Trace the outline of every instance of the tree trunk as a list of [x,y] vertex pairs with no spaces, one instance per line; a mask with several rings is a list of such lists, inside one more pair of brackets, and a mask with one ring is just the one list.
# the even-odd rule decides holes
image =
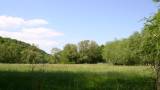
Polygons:
[[156,86],[157,90],[160,90],[160,70],[158,70],[157,75],[156,82]]

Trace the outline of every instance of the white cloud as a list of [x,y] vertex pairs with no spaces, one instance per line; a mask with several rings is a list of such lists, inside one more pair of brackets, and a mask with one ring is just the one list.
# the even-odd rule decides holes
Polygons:
[[23,22],[24,24],[24,20],[20,18],[16,17],[4,16],[0,16],[0,29],[4,29],[16,27],[22,25]]
[[29,36],[33,36],[37,37],[41,36],[43,38],[49,37],[47,38],[55,36],[59,36],[63,35],[63,33],[57,32],[56,32],[51,29],[41,27],[39,28],[28,28],[30,29],[26,28],[25,28],[20,31],[24,34],[28,34]]
[[24,25],[29,26],[38,26],[48,24],[48,22],[42,19],[33,19],[31,20],[26,20],[24,23]]
[[28,26],[32,27],[33,26],[39,26],[44,25],[49,23],[45,20],[41,19],[36,19],[26,20],[22,18],[18,17],[8,16],[0,16],[0,30],[3,29],[7,29],[21,27]]
[[[40,48],[48,52],[51,48],[56,46],[59,45],[59,41],[55,40],[54,39],[55,36],[61,36],[64,34],[60,32],[58,32],[50,28],[47,28],[42,25],[47,24],[48,24],[48,22],[42,19],[38,19],[24,20],[23,18],[7,16],[0,16],[0,36],[7,37],[15,39],[26,42],[32,44],[34,43],[35,44],[39,46],[39,48]],[[12,29],[16,29],[14,28],[18,29],[16,31],[12,31]],[[30,28],[26,28],[26,26],[30,26]],[[33,27],[36,26],[38,27]],[[16,28],[19,27],[21,28]]]

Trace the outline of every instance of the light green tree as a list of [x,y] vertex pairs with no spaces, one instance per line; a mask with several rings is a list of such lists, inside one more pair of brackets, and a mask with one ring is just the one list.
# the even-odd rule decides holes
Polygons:
[[[52,58],[53,56],[54,63],[60,63],[61,59],[61,49],[57,48],[52,48],[51,52]],[[53,62],[52,61],[52,63],[53,63]]]
[[78,43],[78,49],[79,57],[78,62],[81,63],[96,63],[100,61],[102,61],[101,52],[101,50],[99,46],[95,41],[85,40]]
[[67,44],[64,46],[63,53],[64,58],[66,58],[66,61],[72,63],[77,63],[78,55],[77,46],[74,44]]
[[157,86],[157,90],[160,90],[160,11],[158,11],[155,15],[148,20],[148,23],[147,21],[144,27],[144,31],[143,29],[142,34],[141,51],[141,54],[142,60],[150,64],[153,68],[156,73]]

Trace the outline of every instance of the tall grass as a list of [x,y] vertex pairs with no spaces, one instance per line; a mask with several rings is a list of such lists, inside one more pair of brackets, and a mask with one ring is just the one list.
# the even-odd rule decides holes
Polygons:
[[94,64],[90,65],[86,64],[81,65],[81,64],[76,65],[72,64],[48,64],[42,65],[44,64],[35,65],[34,73],[33,71],[32,73],[31,66],[32,65],[26,64],[0,64],[0,90],[154,90],[155,82],[155,77],[154,73],[150,67],[144,66],[115,66],[103,64]]

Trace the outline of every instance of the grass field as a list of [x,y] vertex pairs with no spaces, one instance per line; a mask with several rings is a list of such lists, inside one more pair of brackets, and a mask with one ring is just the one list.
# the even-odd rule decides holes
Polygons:
[[91,65],[86,64],[82,65],[68,65],[70,64],[63,65],[57,64],[59,65],[47,65],[49,64],[43,65],[34,65],[34,71],[32,71],[32,65],[16,64],[0,64],[0,90],[154,90],[155,82],[154,74],[150,67],[144,66],[115,66],[103,64]]

